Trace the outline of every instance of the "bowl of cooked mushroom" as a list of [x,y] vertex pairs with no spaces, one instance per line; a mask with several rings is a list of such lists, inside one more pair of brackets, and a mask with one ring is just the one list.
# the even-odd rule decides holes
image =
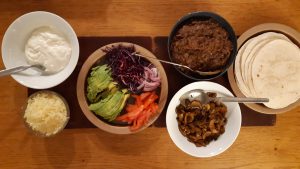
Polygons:
[[167,129],[172,140],[179,149],[192,156],[199,157],[210,157],[218,155],[228,149],[234,142],[237,138],[241,127],[241,111],[238,103],[230,102],[218,102],[213,99],[207,102],[202,101],[201,99],[197,99],[196,94],[198,93],[191,93],[190,97],[182,100],[182,96],[188,92],[200,89],[204,91],[212,97],[233,97],[233,94],[227,89],[221,85],[216,83],[205,81],[200,81],[189,84],[180,89],[172,98],[168,106],[166,119]]

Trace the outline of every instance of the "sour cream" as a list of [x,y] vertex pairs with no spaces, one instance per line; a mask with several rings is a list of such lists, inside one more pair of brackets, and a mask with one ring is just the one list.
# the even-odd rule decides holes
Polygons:
[[42,65],[46,68],[44,72],[51,73],[56,73],[62,70],[66,67],[69,62],[71,55],[72,50],[70,44],[67,40],[63,35],[63,34],[49,27],[41,27],[33,31],[27,42],[25,46],[25,54],[27,62],[32,65],[34,64],[38,64]]

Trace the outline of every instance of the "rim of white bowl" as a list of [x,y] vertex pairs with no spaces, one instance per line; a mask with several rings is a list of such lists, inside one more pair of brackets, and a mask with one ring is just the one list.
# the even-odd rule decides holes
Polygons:
[[[167,108],[166,120],[167,130],[170,137],[172,141],[180,150],[189,155],[196,157],[202,158],[206,158],[216,156],[224,152],[230,147],[231,147],[237,138],[239,134],[241,127],[242,119],[241,110],[239,104],[237,103],[238,107],[237,105],[239,115],[238,116],[239,124],[240,124],[238,129],[236,133],[232,138],[232,141],[227,145],[220,150],[215,153],[211,153],[206,155],[200,155],[196,153],[187,151],[186,149],[180,146],[179,146],[173,133],[170,128],[168,120],[168,117],[171,115],[168,115],[170,111],[169,109],[171,109],[170,107],[171,101],[172,103],[174,99],[180,92],[197,84],[205,85],[214,85],[219,87],[225,89],[226,92],[232,96],[234,96],[227,88],[217,83],[212,82],[208,81],[197,81],[199,82],[194,82],[187,85],[183,87],[178,91],[176,93],[172,98]],[[204,148],[202,147],[196,147],[195,145],[195,149],[200,148]],[[183,135],[182,137],[184,137]],[[191,144],[193,144],[192,142]]]
[[[6,60],[4,58],[4,50],[6,43],[8,39],[7,35],[8,31],[12,29],[14,25],[21,20],[25,18],[30,16],[35,15],[40,17],[40,15],[50,15],[48,16],[54,17],[59,20],[66,25],[69,30],[72,37],[74,37],[75,48],[72,48],[72,52],[71,57],[74,55],[75,58],[71,59],[70,57],[70,60],[67,66],[61,71],[55,74],[54,75],[58,74],[64,71],[68,72],[64,75],[66,76],[55,82],[51,82],[46,85],[34,85],[28,84],[23,81],[20,79],[15,75],[10,75],[12,78],[20,84],[26,87],[36,89],[46,89],[54,87],[60,84],[66,80],[73,72],[75,69],[79,59],[79,42],[76,34],[74,30],[70,24],[63,18],[57,14],[46,11],[31,11],[33,12],[26,13],[20,16],[13,21],[7,28],[3,37],[1,49],[2,53],[2,60],[4,64],[5,68],[8,68],[7,64],[8,64]],[[71,63],[71,67],[67,70],[65,68]]]

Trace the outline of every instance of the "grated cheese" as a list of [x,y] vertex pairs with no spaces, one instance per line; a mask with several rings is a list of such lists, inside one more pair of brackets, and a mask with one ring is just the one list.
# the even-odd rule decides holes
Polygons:
[[34,97],[30,98],[27,103],[27,107],[25,111],[24,117],[27,123],[32,129],[44,134],[47,136],[52,135],[56,133],[64,127],[64,125],[68,118],[67,115],[67,109],[62,99],[55,95],[51,93],[37,93]]

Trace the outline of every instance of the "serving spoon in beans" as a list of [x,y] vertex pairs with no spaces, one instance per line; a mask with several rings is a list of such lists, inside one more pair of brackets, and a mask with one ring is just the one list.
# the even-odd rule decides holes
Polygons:
[[202,76],[214,75],[218,73],[222,72],[222,70],[211,71],[207,72],[196,70],[193,69],[188,66],[172,62],[163,60],[157,58],[141,55],[137,53],[136,54],[135,52],[131,54],[133,55],[146,58],[154,59],[160,61],[160,62],[176,66],[184,68],[189,70]]

